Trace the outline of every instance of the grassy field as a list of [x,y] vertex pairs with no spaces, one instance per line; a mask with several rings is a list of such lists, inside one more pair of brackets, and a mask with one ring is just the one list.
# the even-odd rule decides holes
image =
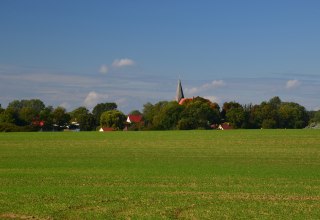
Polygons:
[[320,219],[320,130],[234,130],[232,131],[176,131],[154,132],[120,132],[100,133],[96,132],[60,133],[0,133],[0,219],[9,219]]

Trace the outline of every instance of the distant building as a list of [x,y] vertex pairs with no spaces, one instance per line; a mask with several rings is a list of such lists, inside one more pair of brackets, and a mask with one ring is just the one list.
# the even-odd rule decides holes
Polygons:
[[228,123],[226,122],[221,124],[218,126],[219,131],[220,130],[229,130],[234,128]]
[[144,123],[143,120],[143,116],[139,114],[135,115],[136,114],[131,114],[129,115],[128,115],[125,125],[124,131],[125,129],[125,131],[132,130],[139,130],[143,127]]
[[101,127],[99,130],[99,132],[108,132],[113,131],[115,130],[111,127]]
[[142,115],[128,115],[126,122],[131,124],[132,123],[138,123],[142,122]]
[[179,101],[179,105],[182,105],[186,102],[187,103],[193,100],[193,98],[183,98]]
[[178,83],[176,94],[176,101],[179,103],[181,99],[185,98],[184,97],[183,88],[182,90],[181,80],[179,80]]

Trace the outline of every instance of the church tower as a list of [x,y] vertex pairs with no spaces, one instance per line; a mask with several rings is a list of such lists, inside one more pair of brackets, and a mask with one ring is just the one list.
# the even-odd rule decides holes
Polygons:
[[179,103],[182,98],[184,98],[183,89],[182,88],[181,81],[179,78],[176,94],[176,101]]

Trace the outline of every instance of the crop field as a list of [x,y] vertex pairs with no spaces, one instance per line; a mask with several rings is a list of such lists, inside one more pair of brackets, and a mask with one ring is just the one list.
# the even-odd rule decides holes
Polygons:
[[101,133],[97,132],[7,133],[0,133],[0,219],[320,219],[320,130],[243,130],[221,131],[200,131],[117,132]]

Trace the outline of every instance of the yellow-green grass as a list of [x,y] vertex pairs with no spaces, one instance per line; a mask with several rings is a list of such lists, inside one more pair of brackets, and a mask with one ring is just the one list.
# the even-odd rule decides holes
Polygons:
[[0,133],[0,219],[12,218],[19,219],[27,218],[42,219],[320,219],[320,130],[233,130],[231,131],[176,131],[142,132],[118,132],[100,133],[96,132],[60,133]]

